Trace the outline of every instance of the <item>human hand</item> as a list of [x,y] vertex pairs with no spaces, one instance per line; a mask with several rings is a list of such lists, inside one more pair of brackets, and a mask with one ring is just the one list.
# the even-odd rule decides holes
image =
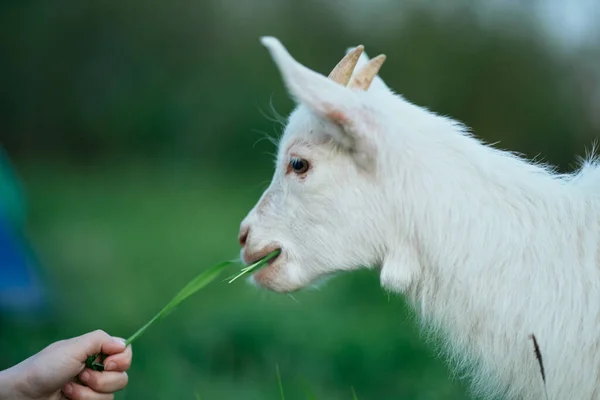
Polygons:
[[[100,329],[77,337],[52,343],[41,351],[6,371],[0,372],[0,384],[4,373],[4,383],[9,383],[12,388],[7,398],[27,400],[56,400],[60,399],[83,400],[108,400],[114,398],[114,393],[124,388],[128,382],[128,377],[126,371],[131,366],[132,354],[131,346],[125,346],[125,340],[112,337]],[[85,363],[88,356],[101,353],[107,355],[103,362],[105,371],[95,371],[86,367]],[[0,400],[4,393],[0,387]]]

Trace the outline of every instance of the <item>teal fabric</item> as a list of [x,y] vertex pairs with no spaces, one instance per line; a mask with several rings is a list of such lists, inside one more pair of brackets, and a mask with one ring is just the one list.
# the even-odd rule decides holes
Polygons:
[[41,271],[34,254],[24,233],[26,210],[23,193],[16,174],[5,152],[0,148],[0,311],[14,313],[22,315],[39,312],[45,305],[45,292],[41,277]]

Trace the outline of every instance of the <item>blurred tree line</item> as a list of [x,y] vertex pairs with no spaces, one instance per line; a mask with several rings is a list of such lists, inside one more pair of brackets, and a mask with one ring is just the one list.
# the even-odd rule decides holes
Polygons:
[[452,7],[433,7],[420,2],[320,2],[316,0],[263,0],[133,1],[121,2],[58,0],[5,0],[0,7],[0,140],[12,157],[90,162],[142,159],[187,160],[225,168],[242,166],[245,170],[273,165],[264,153],[273,149],[267,141],[256,142],[266,134],[279,134],[277,125],[264,116],[273,114],[270,103],[283,116],[294,106],[288,98],[275,65],[257,39],[262,35],[277,35],[299,61],[320,72],[328,73],[349,46],[363,43],[369,56],[384,52],[389,57],[381,72],[383,79],[406,98],[432,110],[461,120],[487,141],[568,168],[600,132],[597,109],[591,100],[598,97],[597,52],[559,51],[527,13],[499,13],[494,21],[480,19],[474,1],[456,1]]

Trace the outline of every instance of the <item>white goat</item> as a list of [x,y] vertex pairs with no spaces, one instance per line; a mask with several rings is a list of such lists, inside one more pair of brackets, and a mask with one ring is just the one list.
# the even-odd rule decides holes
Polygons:
[[[389,89],[377,75],[385,56],[368,60],[361,45],[348,52],[327,78],[299,64],[276,38],[264,37],[262,43],[270,52],[289,91],[299,106],[291,114],[279,145],[275,172],[271,184],[240,226],[243,261],[250,263],[279,248],[282,253],[251,278],[259,285],[279,293],[298,290],[335,271],[352,270],[364,266],[379,270],[383,288],[405,295],[414,306],[428,332],[441,333],[451,362],[471,378],[475,394],[490,397],[529,399],[550,399],[600,399],[600,169],[591,161],[586,161],[577,173],[561,176],[549,168],[483,144],[469,134],[462,124],[413,105]],[[542,354],[546,385],[542,379],[530,334],[535,334]]]

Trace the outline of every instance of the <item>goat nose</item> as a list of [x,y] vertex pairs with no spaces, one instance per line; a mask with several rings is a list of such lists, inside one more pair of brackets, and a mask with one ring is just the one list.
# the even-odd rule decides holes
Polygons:
[[248,226],[242,226],[240,230],[240,232],[238,238],[240,244],[243,248],[245,246],[248,236],[250,230]]

